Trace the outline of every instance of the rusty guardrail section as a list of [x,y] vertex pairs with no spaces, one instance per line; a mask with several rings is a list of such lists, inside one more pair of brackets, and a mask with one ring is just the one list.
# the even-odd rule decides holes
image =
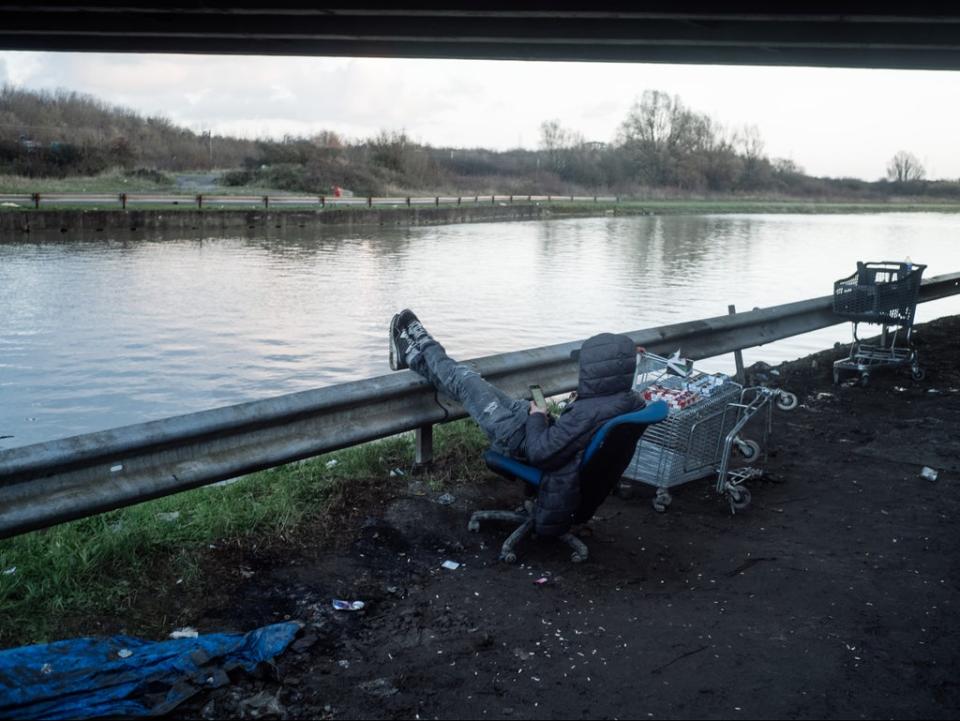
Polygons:
[[[438,396],[432,387],[412,372],[406,371],[359,381],[42,443],[0,452],[0,537],[5,537],[155,498],[407,431],[418,430],[418,460],[429,457],[432,425],[465,416],[461,407]],[[762,309],[635,331],[628,334],[639,344],[657,353],[671,352],[679,347],[687,357],[700,360],[845,322],[833,315],[830,295]],[[549,396],[575,389],[578,365],[570,356],[581,344],[577,341],[480,358],[473,361],[482,374],[512,395],[527,395],[529,383],[539,383]],[[960,273],[932,277],[921,285],[920,303],[960,293]]]

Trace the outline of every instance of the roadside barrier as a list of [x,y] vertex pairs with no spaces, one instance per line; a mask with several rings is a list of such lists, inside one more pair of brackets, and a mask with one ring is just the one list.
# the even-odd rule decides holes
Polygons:
[[319,208],[361,206],[370,208],[387,206],[396,207],[455,205],[542,203],[619,203],[620,197],[611,195],[578,196],[552,195],[419,196],[389,197],[363,196],[338,197],[321,195],[258,195],[119,193],[24,193],[20,194],[0,194],[0,204],[10,204],[21,207],[38,209],[45,207],[75,205],[115,206],[124,210],[132,207],[181,206],[202,209],[233,207],[315,207]]
[[[431,386],[410,370],[293,394],[0,451],[0,538],[137,503],[407,431],[417,431],[416,462],[430,461],[433,425],[466,416],[462,408],[439,397]],[[684,356],[695,360],[720,355],[846,322],[832,312],[832,295],[778,306],[635,331],[629,334],[636,343],[659,355],[682,348]],[[480,358],[473,362],[479,371],[509,394],[527,395],[529,383],[539,383],[547,396],[572,391],[577,385],[577,363],[571,356],[581,340]],[[927,279],[921,286],[919,302],[926,302],[960,293],[960,272]]]

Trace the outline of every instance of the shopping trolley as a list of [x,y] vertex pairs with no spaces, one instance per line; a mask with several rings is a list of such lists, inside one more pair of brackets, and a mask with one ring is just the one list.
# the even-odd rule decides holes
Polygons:
[[[672,408],[667,420],[647,428],[625,473],[623,491],[630,492],[629,480],[657,487],[653,505],[657,511],[665,511],[672,501],[670,489],[678,485],[717,474],[716,492],[727,498],[732,514],[750,505],[751,494],[744,482],[763,474],[760,467],[738,465],[733,455],[734,448],[744,462],[763,461],[772,427],[772,409],[775,404],[784,411],[797,407],[797,396],[782,390],[760,386],[744,387],[723,374],[708,374],[695,371],[691,362],[676,357],[666,358],[644,351],[639,354],[634,388],[649,400],[665,400]],[[752,419],[764,411],[760,442],[740,437],[741,432]]]
[[[853,343],[848,357],[835,362],[833,366],[833,382],[839,384],[847,372],[859,374],[860,385],[867,385],[871,372],[877,368],[910,366],[912,378],[918,381],[925,377],[912,336],[913,323],[922,274],[926,266],[904,262],[858,262],[855,274],[834,283],[833,308],[835,314],[853,322]],[[858,337],[857,332],[859,322],[878,324],[882,327],[879,343],[874,344],[863,343]]]

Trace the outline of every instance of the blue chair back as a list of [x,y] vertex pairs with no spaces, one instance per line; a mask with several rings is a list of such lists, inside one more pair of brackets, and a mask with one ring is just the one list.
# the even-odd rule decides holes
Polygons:
[[663,421],[670,411],[666,401],[656,401],[641,410],[619,416],[608,421],[595,432],[583,455],[580,467],[581,502],[575,518],[575,523],[583,523],[591,518],[610,492],[614,489],[633,458],[638,443],[647,426]]
[[[657,401],[638,411],[618,416],[604,423],[593,435],[584,452],[579,469],[581,492],[581,503],[577,515],[577,523],[584,522],[590,518],[609,493],[613,490],[632,459],[638,442],[648,425],[662,421],[668,416],[669,408],[665,401]],[[484,459],[488,467],[503,476],[518,479],[533,487],[539,486],[544,471],[489,450],[484,453]]]

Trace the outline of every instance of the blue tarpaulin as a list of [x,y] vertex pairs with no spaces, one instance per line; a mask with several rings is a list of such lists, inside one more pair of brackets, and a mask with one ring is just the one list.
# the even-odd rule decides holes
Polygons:
[[267,626],[244,634],[213,634],[192,638],[156,642],[124,636],[103,639],[89,638],[67,640],[0,651],[0,718],[31,719],[70,719],[106,716],[143,716],[164,714],[203,688],[214,688],[228,682],[227,673],[237,668],[252,672],[259,663],[269,661],[287,648],[301,626],[295,621]]

